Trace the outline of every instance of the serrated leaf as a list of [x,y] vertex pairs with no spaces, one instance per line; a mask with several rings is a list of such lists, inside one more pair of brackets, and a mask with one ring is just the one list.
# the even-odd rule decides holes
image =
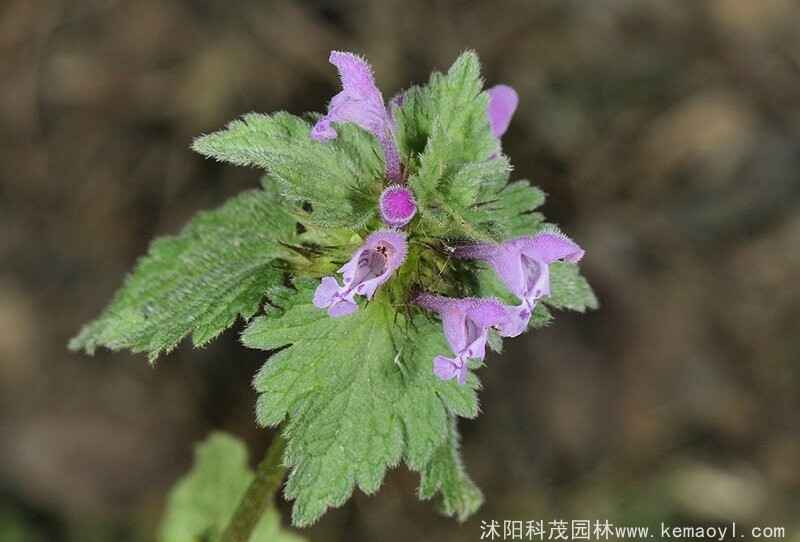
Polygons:
[[[248,466],[247,450],[241,441],[225,433],[214,433],[196,447],[194,464],[191,471],[175,484],[168,498],[167,509],[160,528],[159,538],[160,542],[213,542],[218,539],[230,520],[238,504],[255,475]],[[303,542],[304,538],[281,528],[279,514],[272,506],[264,514],[255,527],[248,542]]]
[[459,205],[459,196],[447,197],[425,209],[424,214],[430,234],[438,237],[467,239],[472,241],[497,242],[535,232],[543,220],[543,215],[532,210],[542,204],[545,196],[543,192],[526,181],[516,181],[491,191],[483,189],[478,196],[478,201],[470,206],[464,207]]
[[414,470],[422,470],[447,437],[449,417],[455,415],[470,417],[477,415],[477,379],[471,374],[465,386],[439,380],[432,374],[432,360],[435,355],[448,353],[439,326],[421,317],[411,326],[395,313],[382,293],[351,316],[334,319],[311,304],[312,285],[298,285],[298,293],[284,305],[282,314],[255,319],[242,336],[245,346],[270,350],[290,345],[270,358],[253,381],[258,392],[257,417],[261,425],[276,425],[288,417],[285,433],[288,443],[285,461],[292,469],[285,491],[287,498],[294,499],[293,524],[303,526],[315,522],[328,507],[341,506],[356,487],[369,494],[378,490],[387,469],[403,460]]
[[383,179],[383,159],[378,143],[372,135],[352,124],[337,124],[337,138],[321,142],[310,139],[310,124],[301,118],[282,112],[271,115],[251,114],[230,123],[224,130],[197,138],[192,149],[206,156],[236,164],[263,168],[280,184],[282,195],[299,204],[309,201],[315,210],[312,216],[316,223],[326,225],[364,225],[374,214],[376,201]]
[[447,439],[439,447],[422,473],[419,491],[420,499],[430,499],[440,492],[441,496],[440,507],[441,512],[448,516],[455,517],[460,521],[464,521],[478,509],[483,502],[483,496],[480,490],[467,475],[460,457],[459,448],[459,438],[454,419],[449,425]]
[[479,162],[470,162],[458,169],[451,179],[447,179],[441,188],[446,201],[451,202],[456,208],[468,208],[481,202],[480,195],[488,193],[489,197],[484,196],[485,199],[489,199],[502,190],[507,184],[511,170],[510,162],[503,155],[496,158]]
[[153,242],[147,255],[140,259],[133,272],[98,319],[86,326],[70,343],[71,350],[83,349],[92,354],[98,345],[117,350],[126,348],[136,352],[146,352],[152,362],[161,352],[172,350],[184,336],[192,333],[194,345],[203,345],[234,323],[238,316],[248,320],[257,311],[264,296],[274,289],[283,287],[283,272],[277,264],[279,259],[289,255],[279,242],[291,240],[295,233],[295,221],[288,215],[280,201],[264,191],[250,191],[236,197],[217,210],[198,214],[178,236],[160,238]]
[[251,113],[244,115],[241,119],[232,121],[222,130],[196,138],[192,145],[193,150],[205,156],[240,166],[268,167],[268,155],[274,147],[281,148],[290,142],[308,140],[310,127],[303,119],[285,112],[278,112],[270,115]]
[[392,108],[392,115],[395,121],[395,128],[394,133],[399,152],[404,162],[417,169],[419,157],[424,150],[430,135],[433,118],[437,113],[433,106],[427,88],[415,85],[402,92],[402,105]]
[[503,339],[496,330],[492,329],[491,328],[487,336],[487,344],[492,351],[498,354],[502,354],[503,350]]
[[[458,168],[467,163],[487,160],[497,149],[497,142],[490,132],[486,111],[489,96],[481,90],[483,85],[477,54],[468,50],[458,58],[446,74],[434,73],[426,87],[412,89],[404,95],[403,105],[396,111],[398,140],[401,151],[413,164],[412,169],[417,172],[407,181],[422,205],[426,205],[441,181],[451,176]],[[418,145],[424,141],[425,147],[417,163]]]
[[567,262],[555,262],[550,265],[550,281],[551,295],[543,301],[550,306],[557,309],[566,309],[583,312],[587,309],[596,309],[600,305],[592,289],[584,277],[580,275],[579,267],[575,264]]
[[551,323],[553,319],[553,317],[550,311],[544,303],[537,303],[532,312],[530,321],[529,322],[529,328],[537,329],[545,327]]
[[469,208],[460,211],[454,210],[455,216],[460,222],[465,223],[470,227],[463,232],[468,234],[472,231],[478,232],[483,236],[496,241],[500,241],[524,235],[533,234],[543,219],[542,214],[532,211],[543,204],[545,197],[544,193],[539,189],[530,185],[528,181],[523,180],[510,183],[498,189],[493,189],[489,187],[480,194],[478,203]]
[[527,180],[520,180],[509,184],[504,187],[493,196],[489,196],[485,201],[487,202],[481,212],[492,215],[493,225],[487,228],[495,230],[499,236],[506,238],[528,235],[534,232],[543,219],[541,213],[531,212],[545,202],[545,194],[539,188],[532,186]]
[[544,194],[524,181],[507,184],[511,168],[507,158],[500,154],[498,141],[491,133],[486,113],[488,95],[483,91],[477,55],[467,51],[455,62],[446,75],[434,73],[426,87],[413,87],[404,93],[403,105],[393,110],[397,121],[396,134],[401,153],[405,158],[408,170],[413,172],[407,183],[414,190],[427,230],[432,236],[490,241],[531,233],[542,219],[541,214],[531,212],[543,202]]

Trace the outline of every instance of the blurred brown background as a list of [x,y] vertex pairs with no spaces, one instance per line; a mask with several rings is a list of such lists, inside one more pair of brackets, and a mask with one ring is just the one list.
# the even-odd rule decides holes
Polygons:
[[233,330],[200,352],[185,345],[150,369],[144,357],[103,352],[92,358],[67,352],[65,344],[82,323],[97,315],[153,236],[176,232],[190,216],[258,183],[258,172],[209,162],[187,149],[191,139],[248,112],[321,110],[337,89],[335,70],[325,62],[330,49],[355,50],[370,58],[385,96],[448,66],[465,47],[479,51],[488,83],[507,82],[520,91],[520,108],[503,143],[520,176],[532,179],[551,195],[544,211],[587,248],[584,270],[603,303],[592,315],[561,314],[553,326],[510,343],[507,353],[481,371],[483,416],[463,424],[465,462],[488,499],[477,517],[460,527],[415,498],[417,478],[403,469],[393,472],[376,497],[359,496],[306,532],[312,540],[477,540],[480,519],[607,519],[615,523],[693,525],[783,525],[792,540],[800,540],[800,367],[800,334],[800,3],[793,0],[590,0],[425,2],[154,0],[123,1],[3,0],[0,9],[0,541],[151,541],[167,489],[189,466],[193,443],[216,427],[245,437],[259,454],[270,438],[254,424],[251,377],[265,359],[240,347]]

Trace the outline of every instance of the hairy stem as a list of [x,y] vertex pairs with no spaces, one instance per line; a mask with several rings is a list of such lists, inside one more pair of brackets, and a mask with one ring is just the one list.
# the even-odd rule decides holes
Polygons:
[[280,486],[286,470],[282,463],[282,458],[286,445],[286,441],[280,433],[276,434],[264,457],[258,466],[253,480],[242,497],[231,519],[220,538],[220,542],[248,542],[256,525],[266,510],[273,506],[275,495]]

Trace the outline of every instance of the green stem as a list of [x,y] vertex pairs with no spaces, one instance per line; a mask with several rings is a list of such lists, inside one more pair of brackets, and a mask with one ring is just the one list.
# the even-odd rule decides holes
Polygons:
[[282,458],[286,445],[286,441],[280,433],[276,434],[264,457],[258,466],[253,480],[242,497],[231,519],[218,542],[248,542],[256,525],[266,511],[274,505],[275,495],[281,484],[286,470],[282,463]]

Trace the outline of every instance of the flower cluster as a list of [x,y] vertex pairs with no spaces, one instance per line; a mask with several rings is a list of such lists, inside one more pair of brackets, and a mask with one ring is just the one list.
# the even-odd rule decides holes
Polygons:
[[526,330],[535,305],[542,298],[550,295],[549,272],[549,264],[559,260],[576,263],[584,256],[584,251],[570,239],[558,231],[544,231],[532,236],[526,236],[510,240],[500,244],[477,244],[458,247],[454,254],[460,258],[482,260],[490,265],[506,288],[521,301],[520,305],[509,309],[511,321],[508,330],[511,337],[517,336]]
[[[343,276],[344,285],[340,286],[334,277],[324,277],[312,300],[317,308],[327,308],[330,317],[346,316],[358,309],[353,296],[362,295],[370,300],[378,287],[389,279],[404,261],[407,250],[405,234],[397,229],[408,223],[416,213],[416,204],[410,190],[398,183],[387,187],[380,198],[379,205],[382,218],[389,228],[371,234],[362,246],[353,253],[351,259],[338,270]],[[362,59],[351,53],[333,51],[328,60],[338,68],[343,90],[332,98],[327,113],[312,127],[311,138],[320,141],[335,138],[337,134],[331,123],[352,122],[375,136],[383,149],[386,180],[395,182],[401,180],[401,169],[399,155],[394,137],[394,124],[391,113],[384,104],[383,96],[376,86],[370,66]]]
[[[323,277],[312,301],[316,307],[327,310],[331,317],[347,316],[357,310],[356,295],[362,295],[368,299],[400,268],[407,254],[407,236],[401,229],[411,222],[417,211],[415,197],[403,181],[403,167],[395,139],[395,126],[392,110],[403,103],[403,95],[393,98],[388,109],[374,80],[370,66],[358,56],[343,52],[332,52],[329,61],[338,68],[343,90],[332,98],[326,115],[320,118],[311,131],[311,138],[322,142],[338,137],[332,123],[352,122],[376,137],[383,152],[387,186],[376,203],[385,228],[371,234],[339,270],[343,277],[343,286],[333,277]],[[550,294],[549,265],[558,260],[578,262],[585,252],[568,237],[556,230],[546,230],[494,244],[467,244],[455,247],[455,258],[483,261],[491,267],[504,285],[521,303],[516,306],[507,306],[496,299],[452,298],[425,293],[416,295],[412,300],[414,304],[439,316],[453,357],[435,356],[432,371],[442,380],[454,379],[461,384],[465,382],[468,360],[483,360],[489,329],[493,328],[503,337],[515,337],[527,329],[534,308],[539,301]],[[487,121],[499,153],[501,136],[505,133],[518,104],[518,94],[509,86],[498,85],[488,89]]]

